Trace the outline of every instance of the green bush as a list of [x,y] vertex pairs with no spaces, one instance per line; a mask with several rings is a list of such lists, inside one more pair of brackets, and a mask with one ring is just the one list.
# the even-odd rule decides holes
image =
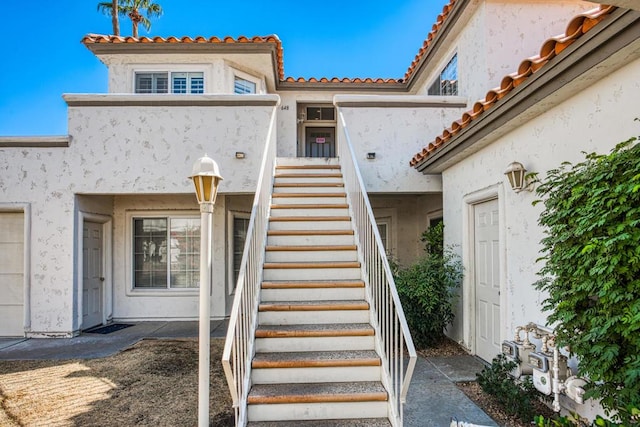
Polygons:
[[591,381],[588,385],[586,397],[600,398],[606,413],[628,426],[632,422],[630,413],[622,408],[640,408],[640,144],[633,138],[620,144],[608,155],[587,154],[585,161],[577,164],[564,163],[561,168],[550,171],[536,191],[542,197],[545,209],[539,220],[546,234],[542,241],[544,266],[539,273],[543,278],[536,283],[536,287],[549,293],[543,308],[550,312],[548,324],[554,325],[559,345],[568,347],[579,360],[579,374]]
[[435,248],[431,253],[427,253],[415,263],[405,268],[396,267],[394,273],[396,285],[403,308],[415,345],[419,348],[426,348],[435,344],[444,338],[444,330],[454,319],[453,306],[457,291],[462,279],[462,265],[459,257],[449,250],[442,248],[438,249],[434,239],[439,239],[442,243],[443,225],[433,226],[430,234],[433,238],[427,238],[427,247]]
[[[559,416],[555,418],[546,418],[543,416],[536,416],[534,419],[534,423],[536,427],[624,427],[638,424],[636,420],[636,424],[627,424],[629,425],[615,423],[600,416],[597,416],[595,420],[590,423],[586,422],[580,418],[578,414],[573,413],[569,416]],[[627,412],[630,419],[640,417],[640,410],[634,408]]]
[[507,360],[503,354],[499,354],[492,361],[491,365],[484,368],[481,372],[477,374],[477,381],[483,391],[494,397],[508,414],[516,416],[523,422],[528,423],[532,421],[536,415],[534,403],[539,397],[539,393],[536,390],[529,376],[524,377],[524,381],[518,382],[509,374],[518,366],[516,362],[511,360]]

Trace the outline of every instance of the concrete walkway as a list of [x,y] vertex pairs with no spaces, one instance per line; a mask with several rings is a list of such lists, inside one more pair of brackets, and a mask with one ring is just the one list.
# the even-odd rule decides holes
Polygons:
[[[452,419],[482,426],[496,426],[498,425],[456,387],[455,382],[475,380],[475,374],[482,369],[482,362],[472,356],[453,356],[449,357],[419,357],[409,390],[405,407],[405,427],[448,427]],[[69,339],[50,339],[0,338],[0,361],[5,360],[63,359],[81,359],[106,357],[123,350],[144,338],[166,339],[177,338],[198,338],[198,322],[174,322],[158,321],[137,323],[133,326],[108,334],[84,333],[77,337]],[[215,338],[225,338],[227,327],[226,321],[211,321],[211,336]]]

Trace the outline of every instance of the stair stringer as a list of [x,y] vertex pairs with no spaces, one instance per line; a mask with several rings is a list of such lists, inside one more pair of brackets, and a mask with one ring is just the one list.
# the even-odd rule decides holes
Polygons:
[[[370,322],[375,332],[374,338],[375,350],[382,360],[381,371],[382,371],[381,382],[387,391],[389,396],[387,401],[388,409],[388,418],[393,427],[402,427],[402,415],[398,414],[393,403],[395,399],[399,399],[398,395],[399,391],[393,390],[390,378],[392,377],[389,368],[388,357],[381,338],[382,334],[380,323],[378,322],[377,307],[373,304],[372,287],[369,278],[369,274],[360,242],[360,236],[357,228],[354,223],[355,213],[353,207],[353,202],[349,192],[347,190],[346,195],[349,213],[352,219],[352,224],[357,252],[361,267],[361,277],[365,284],[365,299],[369,304],[369,312]],[[374,228],[374,234],[379,232]],[[377,241],[381,241],[378,235]]]
[[[266,250],[268,237],[267,232],[269,225],[268,219],[271,214],[272,199],[274,188],[277,161],[275,161],[270,176],[271,182],[269,186],[270,189],[265,216],[265,231],[262,243],[261,248],[258,252],[260,256],[257,269],[259,276],[257,279],[258,286],[253,301],[250,301],[250,306],[254,308],[251,314],[253,320],[251,326],[251,330],[249,334],[252,338],[247,344],[247,354],[250,355],[249,361],[254,359],[256,351],[256,339],[255,335],[259,322],[259,306],[261,299],[262,286],[260,286],[264,277],[264,266],[266,258]],[[236,426],[241,427],[245,427],[248,422],[248,397],[252,384],[252,367],[250,362],[246,364],[243,381],[243,396],[240,396],[238,403],[240,407],[237,413]],[[243,253],[243,259],[247,258],[250,247],[250,241],[247,239]],[[234,306],[232,310],[237,309],[236,304],[241,304],[242,300],[234,298]],[[242,270],[238,279],[239,283],[247,269]],[[258,207],[252,205],[252,212]],[[250,221],[249,229],[253,226]]]

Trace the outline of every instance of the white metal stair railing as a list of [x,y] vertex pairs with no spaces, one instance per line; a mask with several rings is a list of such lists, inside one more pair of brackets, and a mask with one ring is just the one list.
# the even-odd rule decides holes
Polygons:
[[254,337],[258,319],[259,297],[268,227],[270,202],[274,178],[276,154],[276,139],[275,126],[277,106],[273,110],[270,123],[250,219],[247,231],[245,245],[235,292],[222,359],[222,364],[231,395],[235,414],[236,425],[243,426],[247,423],[247,396],[250,388],[251,360],[253,356]]
[[[336,145],[344,177],[345,189],[352,214],[358,248],[361,253],[363,276],[369,296],[372,315],[372,323],[375,329],[386,377],[393,425],[401,426],[403,422],[403,407],[417,358],[415,349],[399,298],[391,271],[364,184],[357,163],[354,151],[349,136],[343,113],[338,109],[340,134],[341,138]],[[408,359],[405,369],[405,351]]]

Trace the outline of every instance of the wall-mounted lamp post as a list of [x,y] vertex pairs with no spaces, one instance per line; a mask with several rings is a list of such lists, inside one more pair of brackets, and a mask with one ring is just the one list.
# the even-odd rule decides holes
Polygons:
[[201,218],[200,252],[199,313],[199,356],[198,423],[199,427],[209,427],[209,386],[210,364],[210,294],[212,259],[212,231],[211,227],[214,208],[219,182],[223,179],[219,172],[218,164],[206,155],[196,161],[193,166],[191,178],[194,184],[197,200],[200,206]]
[[521,163],[517,162],[512,162],[505,171],[504,173],[507,177],[509,181],[511,187],[517,194],[523,190],[530,190],[530,184],[527,180],[526,175],[527,171]]

